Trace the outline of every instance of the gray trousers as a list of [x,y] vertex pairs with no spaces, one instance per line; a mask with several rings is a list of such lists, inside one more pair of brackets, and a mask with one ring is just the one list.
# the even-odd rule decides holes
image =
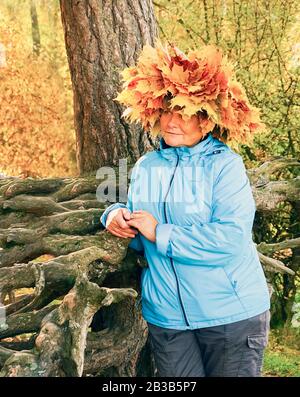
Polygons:
[[190,330],[178,330],[160,327],[147,322],[151,347],[157,371],[154,376],[163,377],[261,377],[264,350],[267,345],[270,327],[270,310],[263,313],[248,319],[228,324]]

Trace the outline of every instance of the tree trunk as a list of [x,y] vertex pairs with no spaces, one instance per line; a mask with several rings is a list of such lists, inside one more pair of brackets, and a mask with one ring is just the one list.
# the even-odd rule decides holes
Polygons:
[[35,0],[31,0],[30,5],[31,22],[32,30],[33,49],[33,53],[39,57],[41,45],[40,39],[40,35],[38,18]]
[[157,144],[157,137],[154,141],[139,125],[127,125],[120,117],[123,110],[114,100],[121,88],[121,77],[119,72],[124,68],[135,64],[138,54],[146,43],[153,45],[157,32],[157,25],[155,19],[151,0],[132,1],[128,0],[109,1],[97,0],[80,0],[74,1],[60,0],[61,13],[68,59],[74,94],[74,107],[75,127],[77,138],[77,158],[79,171],[81,175],[97,169],[104,165],[119,165],[119,159],[127,158],[128,162],[133,163],[143,154]]

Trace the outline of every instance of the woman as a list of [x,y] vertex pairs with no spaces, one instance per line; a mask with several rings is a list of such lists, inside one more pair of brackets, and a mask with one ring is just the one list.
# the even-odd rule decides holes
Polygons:
[[[159,376],[260,376],[264,350],[268,341],[270,313],[270,300],[266,281],[252,237],[252,228],[256,207],[242,158],[215,134],[229,118],[221,109],[218,126],[209,111],[212,102],[202,111],[183,113],[188,107],[180,106],[179,95],[171,88],[172,96],[164,96],[155,126],[160,132],[159,149],[147,153],[137,161],[132,171],[127,204],[116,203],[107,208],[101,218],[101,222],[112,234],[124,238],[132,238],[129,246],[145,254],[149,266],[142,271],[142,314],[148,325],[150,340]],[[215,75],[209,81],[205,64],[211,66],[219,54],[215,53],[211,64],[207,58],[208,48],[204,55],[186,57],[176,49],[174,57],[157,47],[170,69],[174,72],[174,64],[183,64],[182,72],[191,70],[187,78],[196,77],[201,80],[200,74],[194,71],[201,66],[202,76],[201,90],[205,81],[209,86],[209,92],[213,93],[212,80],[220,82],[215,99],[220,107],[220,93],[230,98],[229,79],[225,79],[223,86],[218,79],[226,69],[221,60],[213,70]],[[138,84],[131,79],[124,89],[137,89]],[[239,128],[246,130],[246,117],[243,124],[239,112]],[[153,74],[154,57],[152,52],[152,60],[147,56]],[[155,58],[160,70],[167,74],[167,70]],[[137,80],[138,73],[131,70],[132,76]],[[249,117],[247,123],[255,124]],[[141,69],[145,72],[145,61]],[[179,78],[174,78],[177,85]],[[240,106],[233,109],[244,109]],[[152,97],[157,99],[157,93]],[[135,109],[140,109],[137,103]]]

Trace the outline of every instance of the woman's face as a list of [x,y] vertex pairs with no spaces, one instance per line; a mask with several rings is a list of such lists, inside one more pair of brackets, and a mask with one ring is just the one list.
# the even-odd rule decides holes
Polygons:
[[161,133],[166,143],[170,146],[192,146],[199,142],[203,136],[203,133],[200,128],[198,116],[194,115],[187,121],[183,120],[181,115],[175,111],[169,111],[162,114],[160,118],[160,127]]

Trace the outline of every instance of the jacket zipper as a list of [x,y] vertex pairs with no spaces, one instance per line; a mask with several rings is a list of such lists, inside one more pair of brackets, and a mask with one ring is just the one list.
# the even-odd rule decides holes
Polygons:
[[[173,258],[169,258],[171,263],[172,268],[175,276],[177,287],[178,292],[179,300],[184,317],[185,321],[187,326],[191,326],[190,325],[187,318],[180,293],[179,282],[175,269],[173,261]],[[166,200],[172,184],[174,177],[179,161],[179,156],[177,152],[177,161],[174,172],[170,181],[169,187],[165,197],[164,204],[164,210],[165,222],[168,223],[168,221],[166,211]]]
[[[172,268],[175,276],[178,292],[178,295],[180,304],[184,317],[187,326],[190,326],[183,304],[183,303],[180,292],[179,281],[175,269],[173,261],[173,258],[169,258],[171,263]],[[168,223],[168,221],[166,211],[166,200],[172,184],[176,171],[179,161],[179,156],[177,152],[176,151],[177,157],[177,161],[174,172],[170,181],[168,190],[165,197],[164,204],[164,212],[165,222]],[[223,151],[223,149],[216,150],[206,155],[218,154]]]

